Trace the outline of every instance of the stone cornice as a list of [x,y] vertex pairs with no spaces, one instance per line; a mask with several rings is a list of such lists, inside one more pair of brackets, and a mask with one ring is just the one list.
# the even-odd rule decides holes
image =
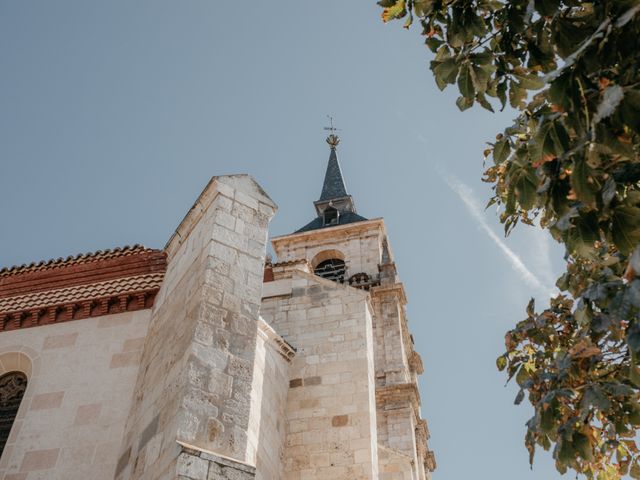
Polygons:
[[423,375],[424,369],[423,362],[421,357],[415,350],[411,350],[408,356],[408,361],[410,369],[415,372],[419,375]]
[[395,295],[399,298],[401,305],[406,305],[407,300],[404,288],[403,283],[399,282],[394,284],[386,285],[381,285],[370,288],[370,292],[375,302],[384,296],[389,295]]
[[416,415],[418,415],[420,404],[420,396],[418,386],[414,383],[401,383],[388,385],[376,388],[376,402],[377,408],[390,410],[400,408],[412,407]]
[[437,467],[437,465],[434,452],[432,450],[428,450],[425,454],[425,467],[431,472],[435,471]]
[[290,363],[296,353],[296,349],[279,335],[276,332],[264,319],[260,318],[258,325],[258,330],[265,340],[273,345],[281,356],[285,358]]
[[383,218],[377,218],[370,220],[323,228],[318,230],[312,230],[273,237],[271,240],[275,250],[277,250],[277,245],[289,243],[293,242],[297,242],[308,237],[318,238],[327,238],[334,239],[342,234],[349,234],[353,232],[360,232],[372,229],[377,227],[384,235],[386,231]]
[[274,263],[268,263],[265,265],[263,278],[265,282],[275,281],[291,277],[294,271],[302,271],[306,273],[311,273],[312,269],[309,263],[306,259],[299,259],[301,260],[296,260]]

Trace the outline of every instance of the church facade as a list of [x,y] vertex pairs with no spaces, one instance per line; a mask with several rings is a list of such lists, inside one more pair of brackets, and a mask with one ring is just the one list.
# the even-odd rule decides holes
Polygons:
[[344,183],[337,156],[338,137],[329,135],[330,155],[320,199],[314,203],[317,217],[296,232],[270,239],[277,261],[266,256],[268,224],[277,206],[249,175],[213,177],[162,250],[133,246],[0,270],[0,477],[9,480],[65,479],[304,480],[334,479],[427,480],[437,465],[428,444],[429,432],[421,413],[417,378],[424,370],[407,325],[405,291],[399,279],[383,219],[360,217]]

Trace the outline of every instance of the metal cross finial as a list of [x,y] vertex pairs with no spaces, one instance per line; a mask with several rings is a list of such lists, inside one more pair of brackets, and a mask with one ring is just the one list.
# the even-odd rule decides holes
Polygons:
[[340,131],[340,129],[335,128],[333,124],[333,117],[329,115],[327,115],[327,119],[328,118],[330,122],[330,126],[328,127],[324,127],[324,131],[325,130],[332,132],[330,133],[333,134],[337,131]]
[[333,150],[337,146],[339,142],[339,137],[334,133],[341,130],[336,128],[335,128],[333,124],[333,117],[329,115],[327,115],[327,117],[330,121],[330,126],[328,127],[324,127],[324,130],[331,132],[329,136],[328,136],[326,140],[327,142],[331,147]]

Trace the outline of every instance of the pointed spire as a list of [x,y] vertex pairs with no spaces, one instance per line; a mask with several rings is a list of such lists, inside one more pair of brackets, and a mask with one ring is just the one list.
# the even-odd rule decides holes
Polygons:
[[319,201],[325,201],[344,197],[348,196],[344,180],[338,160],[336,150],[336,148],[339,142],[337,135],[331,134],[326,140],[331,147],[329,160],[326,171],[321,195]]
[[357,214],[354,202],[352,198],[347,191],[337,155],[336,148],[340,141],[339,137],[334,132],[337,130],[332,126],[326,129],[332,132],[326,140],[330,147],[330,153],[321,194],[319,199],[313,203],[317,214],[317,218],[313,220],[296,232],[301,232],[368,220]]
[[348,194],[336,152],[336,148],[340,141],[338,136],[333,133],[328,136],[326,140],[330,147],[330,154],[320,198],[314,203],[318,216],[322,216],[324,212],[329,206],[341,213],[346,212],[356,212],[354,203],[352,197]]

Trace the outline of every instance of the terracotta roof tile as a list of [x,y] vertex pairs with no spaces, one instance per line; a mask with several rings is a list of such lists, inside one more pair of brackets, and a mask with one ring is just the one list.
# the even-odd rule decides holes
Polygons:
[[100,251],[0,270],[0,331],[5,331],[111,314],[151,308],[162,283],[166,269],[166,255],[163,251],[135,245],[116,249]]
[[148,291],[160,288],[164,275],[163,273],[156,273],[112,280],[103,282],[76,286],[0,299],[0,314],[26,310],[33,310],[47,307],[51,305],[60,305],[68,303],[76,303],[99,298],[116,296],[143,291]]
[[80,254],[64,258],[60,258],[9,267],[0,268],[0,276],[5,276],[19,274],[27,272],[38,271],[67,266],[73,264],[87,263],[96,261],[137,254],[144,252],[151,252],[156,251],[138,244],[134,244],[136,245],[120,247],[112,249],[100,250],[93,252]]

